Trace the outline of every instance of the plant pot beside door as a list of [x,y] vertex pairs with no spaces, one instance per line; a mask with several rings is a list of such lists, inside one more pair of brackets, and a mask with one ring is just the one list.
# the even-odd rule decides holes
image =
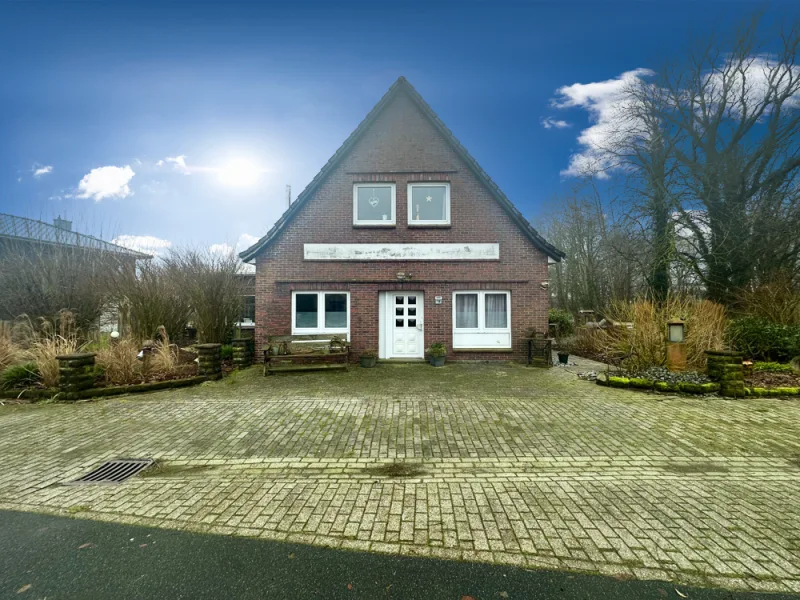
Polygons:
[[427,350],[430,364],[435,367],[444,367],[446,360],[447,348],[444,343],[433,343]]
[[376,366],[377,358],[377,353],[370,351],[361,354],[360,359],[360,366],[366,368],[372,368]]

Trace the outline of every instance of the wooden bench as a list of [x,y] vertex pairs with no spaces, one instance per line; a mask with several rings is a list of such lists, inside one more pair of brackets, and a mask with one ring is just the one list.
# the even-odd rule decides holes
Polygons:
[[267,346],[264,352],[264,375],[281,372],[332,369],[349,369],[350,345],[343,336],[339,336],[327,334],[317,335],[291,335],[269,336]]

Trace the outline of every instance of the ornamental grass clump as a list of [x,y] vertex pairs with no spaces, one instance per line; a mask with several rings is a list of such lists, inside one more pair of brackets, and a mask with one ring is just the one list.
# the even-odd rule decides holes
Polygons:
[[105,347],[98,351],[96,359],[96,364],[103,369],[105,382],[114,385],[126,385],[135,383],[141,380],[141,363],[137,356],[140,351],[141,343],[133,338],[122,338],[112,341]]
[[165,375],[173,374],[176,370],[178,365],[179,351],[178,347],[170,344],[170,339],[165,327],[159,327],[157,335],[159,339],[152,347],[152,352],[150,358],[150,369],[155,372]]
[[12,341],[10,329],[0,324],[0,374],[7,368],[18,362],[23,356],[22,350]]
[[36,365],[42,383],[45,387],[54,388],[58,386],[59,380],[59,364],[56,356],[72,354],[80,351],[82,347],[74,314],[67,310],[61,310],[52,319],[40,318],[36,328],[28,318],[24,317],[23,328],[27,330],[27,353]]
[[664,302],[658,303],[645,299],[632,302],[616,302],[606,311],[607,319],[612,325],[605,329],[580,330],[577,344],[609,362],[620,365],[630,371],[640,371],[652,367],[666,365],[666,323],[678,317],[685,322],[687,365],[690,370],[704,371],[706,362],[705,351],[723,349],[727,318],[725,309],[722,305],[706,300],[674,295],[667,298]]

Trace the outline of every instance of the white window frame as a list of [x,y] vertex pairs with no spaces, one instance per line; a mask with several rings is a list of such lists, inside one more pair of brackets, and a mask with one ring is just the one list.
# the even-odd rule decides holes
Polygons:
[[[358,226],[385,227],[395,227],[397,219],[396,202],[396,184],[387,182],[362,182],[353,184],[353,225]],[[377,188],[379,187],[389,187],[391,190],[391,219],[387,220],[360,220],[358,217],[358,190],[361,188]]]
[[[453,344],[453,349],[464,348],[483,348],[490,349],[495,348],[504,349],[508,349],[512,348],[511,337],[511,325],[512,321],[511,312],[511,293],[507,290],[455,290],[452,295],[452,310]],[[478,297],[478,326],[475,328],[456,327],[456,296],[460,294],[476,294]],[[502,294],[506,296],[507,319],[507,325],[503,328],[494,328],[486,327],[485,306],[486,308],[485,296],[488,294]],[[496,345],[487,346],[471,344],[463,345],[456,344],[456,333],[471,334],[494,334],[499,333],[508,334],[509,340],[509,345],[498,346]]]
[[[407,189],[408,221],[408,226],[413,227],[445,226],[450,225],[451,217],[450,183],[437,181],[427,182],[418,181],[418,182],[409,183]],[[415,220],[413,217],[413,212],[412,195],[414,187],[445,187],[445,220]]]
[[[291,304],[291,323],[292,335],[314,335],[323,334],[340,335],[344,334],[349,341],[350,319],[350,293],[346,291],[330,290],[309,290],[307,291],[301,290],[292,291]],[[326,328],[324,324],[325,314],[325,294],[344,294],[346,297],[347,311],[347,324],[345,328]],[[309,295],[315,294],[318,296],[317,305],[317,327],[311,328],[300,328],[296,327],[296,294]]]

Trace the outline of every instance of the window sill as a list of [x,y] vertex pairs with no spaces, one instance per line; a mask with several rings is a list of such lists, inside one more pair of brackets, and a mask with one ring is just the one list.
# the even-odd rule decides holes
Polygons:
[[354,223],[353,226],[355,228],[395,228],[397,224],[393,223],[386,223],[388,224],[380,223]]
[[451,228],[451,224],[449,223],[408,223],[408,228]]
[[453,348],[452,351],[456,353],[461,352],[472,352],[474,353],[481,352],[511,353],[514,352],[513,348]]

